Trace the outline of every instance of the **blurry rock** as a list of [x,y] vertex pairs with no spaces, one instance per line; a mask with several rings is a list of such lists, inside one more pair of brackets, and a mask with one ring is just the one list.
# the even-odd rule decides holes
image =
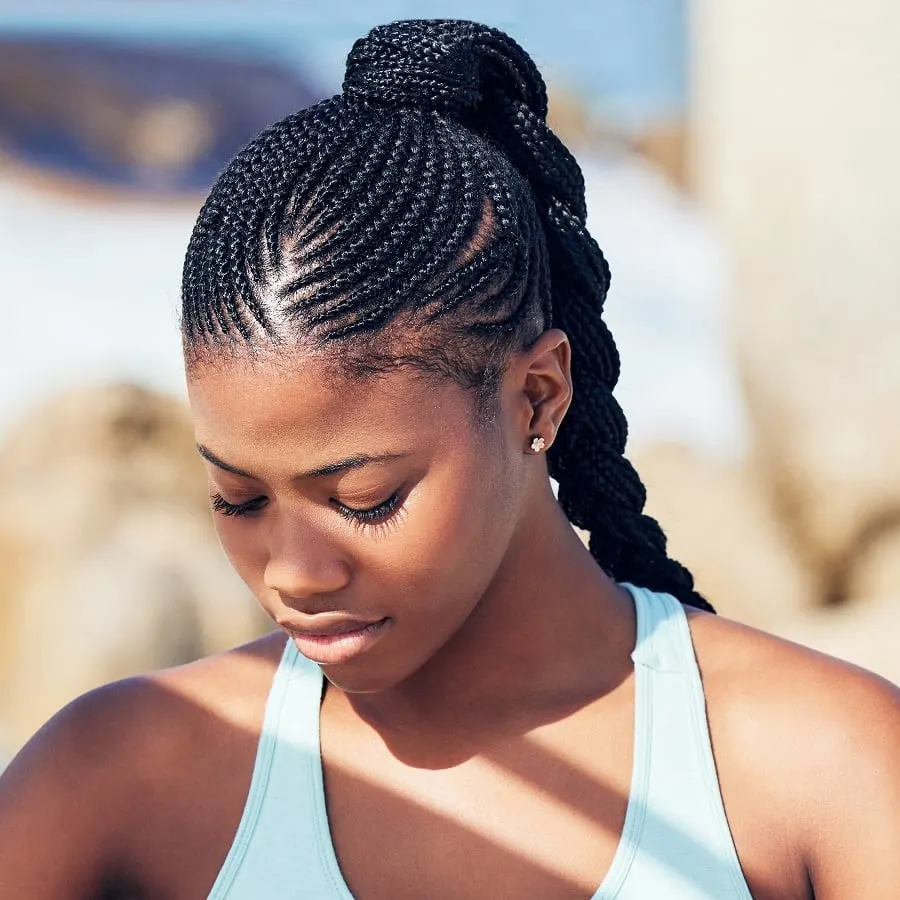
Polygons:
[[0,451],[0,648],[2,652],[0,718],[14,742],[21,742],[56,709],[76,695],[100,683],[148,669],[175,664],[227,648],[266,631],[267,621],[228,563],[213,533],[203,468],[194,449],[191,425],[185,408],[175,400],[132,385],[116,384],[73,391],[31,412],[10,435]]
[[780,624],[775,631],[781,636],[875,672],[900,686],[900,594],[889,596],[864,598],[854,597],[852,601],[839,607],[809,610]]
[[[873,534],[865,547],[861,547],[854,558],[850,561],[846,575],[845,590],[848,598],[879,598],[894,602],[900,612],[900,523],[894,522],[880,530],[878,534]],[[896,655],[900,658],[900,634],[895,630],[893,636]]]
[[790,537],[769,503],[758,472],[749,464],[733,464],[713,459],[681,446],[668,444],[650,447],[632,459],[648,491],[646,512],[658,520],[669,538],[669,553],[692,571],[699,591],[705,595],[721,614],[758,627],[770,629],[815,601],[813,580],[796,553]]
[[660,120],[647,125],[642,131],[633,137],[632,142],[633,149],[649,160],[670,178],[672,182],[680,187],[685,187],[686,181],[686,136],[684,122],[678,119],[672,120]]
[[[17,644],[16,631],[12,623],[14,612],[12,603],[8,598],[12,597],[14,591],[27,581],[27,572],[29,567],[28,548],[12,534],[3,532],[0,528],[0,705],[2,705],[10,680],[10,675],[15,661]],[[4,725],[0,713],[0,758],[3,754],[3,739]]]
[[[847,577],[878,523],[900,511],[900,422],[894,412],[900,408],[900,354],[893,348],[895,359],[888,362],[886,352],[868,352],[873,342],[860,333],[849,341],[857,347],[854,355],[870,357],[871,371],[866,373],[845,364],[843,349],[846,339],[835,332],[821,335],[822,348],[776,367],[764,359],[762,346],[744,354],[749,408],[758,428],[760,457],[766,467],[781,514],[820,577],[819,592],[824,603],[841,603],[849,599],[851,590]],[[838,388],[823,378],[824,362],[820,354],[833,353],[828,366],[846,373],[846,381]],[[799,323],[784,326],[785,330],[799,329]],[[745,344],[753,344],[748,327]],[[816,318],[812,308],[808,318]]]
[[900,682],[900,529],[884,531],[848,563],[844,589],[851,601],[839,607],[820,608],[819,579],[803,565],[792,536],[769,501],[766,480],[752,463],[731,464],[707,458],[677,445],[657,445],[636,456],[634,462],[649,491],[646,511],[658,519],[669,537],[669,552],[692,570],[699,589],[722,614],[853,663]]
[[691,140],[693,180],[701,199],[723,229],[734,258],[734,330],[760,454],[785,517],[821,577],[821,596],[840,601],[833,588],[855,547],[877,521],[900,511],[900,276],[894,237],[900,233],[900,181],[897,177],[900,121],[895,113],[900,77],[895,55],[900,31],[900,5],[876,0],[824,5],[815,1],[736,3],[696,0],[692,5]]

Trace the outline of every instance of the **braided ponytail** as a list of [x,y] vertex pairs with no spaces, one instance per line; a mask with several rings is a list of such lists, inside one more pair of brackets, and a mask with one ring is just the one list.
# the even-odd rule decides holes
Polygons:
[[610,577],[672,594],[690,606],[712,609],[694,589],[689,571],[666,555],[666,538],[656,521],[642,514],[646,490],[624,455],[627,426],[613,392],[619,373],[619,355],[601,314],[610,279],[607,263],[587,229],[584,178],[574,158],[546,125],[547,99],[544,83],[532,59],[507,34],[476,23],[451,20],[415,20],[380,26],[355,43],[349,55],[342,94],[278,122],[239,155],[218,180],[198,220],[185,263],[182,324],[187,350],[227,339],[284,338],[279,329],[314,335],[320,343],[340,341],[345,348],[362,347],[373,370],[391,353],[374,353],[372,337],[405,310],[430,325],[415,352],[404,350],[403,361],[478,386],[491,381],[490,360],[506,349],[526,345],[549,325],[564,330],[572,343],[573,402],[548,457],[551,475],[560,483],[559,500],[570,521],[591,533],[590,552]]

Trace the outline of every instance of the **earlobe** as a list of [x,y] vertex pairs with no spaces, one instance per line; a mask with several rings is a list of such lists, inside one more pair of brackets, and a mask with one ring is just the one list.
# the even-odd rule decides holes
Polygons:
[[550,446],[571,402],[572,390],[570,367],[571,349],[565,333],[558,329],[551,329],[543,333],[526,354],[526,368],[523,391],[530,408],[530,418],[527,424],[527,445],[532,453],[540,453]]

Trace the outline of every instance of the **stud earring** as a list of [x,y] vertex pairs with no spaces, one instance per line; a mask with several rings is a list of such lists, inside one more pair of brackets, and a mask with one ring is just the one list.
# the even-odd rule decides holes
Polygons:
[[532,440],[530,445],[531,449],[534,453],[539,453],[544,450],[546,446],[546,442],[544,438],[540,436],[535,436]]

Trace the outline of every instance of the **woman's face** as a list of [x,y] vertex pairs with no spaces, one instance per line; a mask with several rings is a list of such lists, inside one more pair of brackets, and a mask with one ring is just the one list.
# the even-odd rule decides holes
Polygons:
[[301,653],[321,664],[330,681],[349,691],[366,692],[390,688],[415,672],[461,628],[486,591],[505,556],[522,515],[527,471],[521,431],[529,413],[501,400],[498,415],[489,423],[478,423],[471,395],[458,385],[405,370],[362,380],[346,380],[319,358],[307,358],[296,364],[238,359],[193,365],[187,379],[199,446],[206,459],[218,533],[231,562],[271,618],[292,635]]

